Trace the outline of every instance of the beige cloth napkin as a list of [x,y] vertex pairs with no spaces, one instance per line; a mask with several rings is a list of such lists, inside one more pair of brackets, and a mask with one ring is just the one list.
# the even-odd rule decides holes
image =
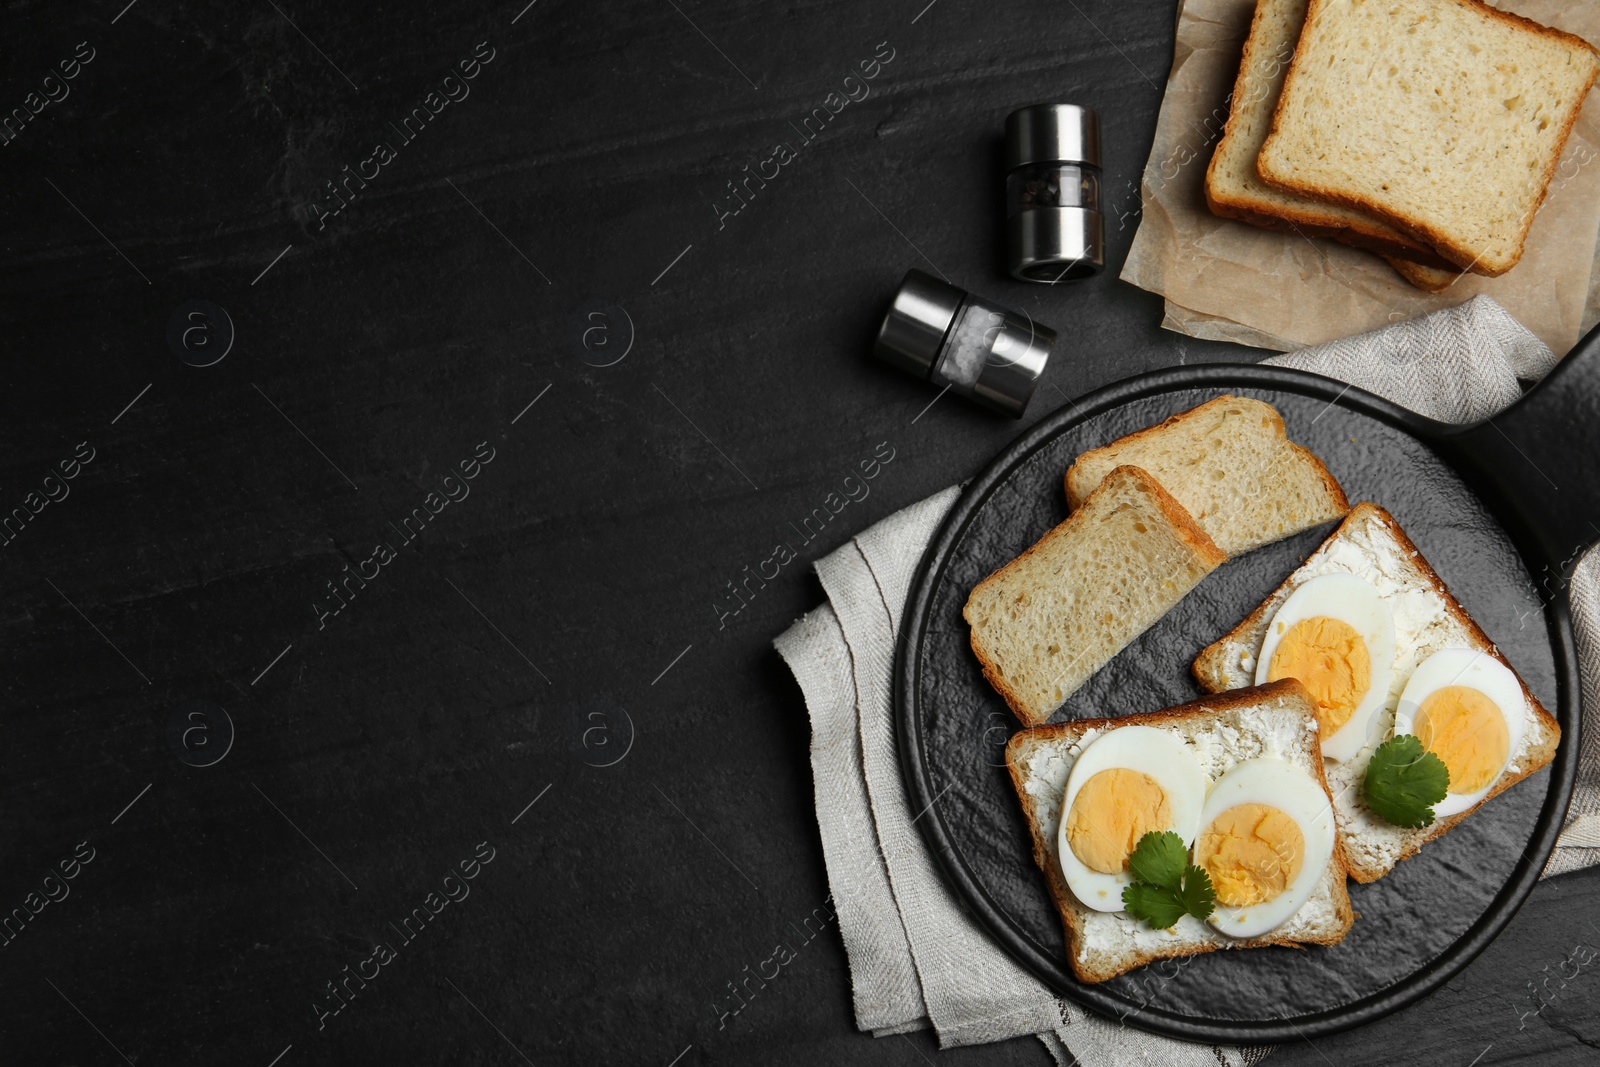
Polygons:
[[[1035,1034],[1059,1062],[1101,1067],[1130,1063],[1235,1067],[1258,1062],[1270,1049],[1215,1048],[1151,1035],[1057,997],[1015,962],[963,910],[926,850],[901,780],[890,703],[895,638],[916,565],[960,490],[953,486],[879,522],[815,564],[829,601],[801,618],[774,642],[802,687],[813,728],[811,747],[816,809],[829,881],[850,966],[857,1026],[880,1037],[932,1025],[942,1046],[982,1043]],[[1340,378],[1436,418],[1469,422],[1492,414],[1519,395],[1518,378],[1536,378],[1556,362],[1548,349],[1488,297],[1368,334],[1269,360]],[[1600,553],[1590,552],[1580,564],[1572,591],[1585,683],[1584,766],[1569,825],[1546,874],[1600,863]]]

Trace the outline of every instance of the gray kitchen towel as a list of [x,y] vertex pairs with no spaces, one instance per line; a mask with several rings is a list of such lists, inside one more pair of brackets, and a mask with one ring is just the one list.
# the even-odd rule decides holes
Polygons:
[[[1258,1062],[1270,1049],[1216,1048],[1155,1037],[1056,997],[1000,949],[964,911],[925,849],[917,823],[926,811],[911,811],[899,771],[889,699],[894,642],[916,564],[960,490],[953,486],[879,522],[815,564],[829,601],[803,617],[774,642],[801,685],[813,727],[811,751],[817,814],[832,897],[850,964],[857,1026],[882,1037],[932,1025],[944,1047],[1036,1034],[1056,1061],[1098,1067],[1129,1063],[1238,1067]],[[1556,363],[1548,349],[1487,296],[1460,306],[1366,334],[1267,360],[1335,377],[1441,420],[1468,422],[1493,414],[1519,395],[1518,379],[1536,379]],[[1570,820],[1546,875],[1600,863],[1600,609],[1600,554],[1591,551],[1580,563],[1571,592],[1583,664],[1585,718],[1583,768]]]

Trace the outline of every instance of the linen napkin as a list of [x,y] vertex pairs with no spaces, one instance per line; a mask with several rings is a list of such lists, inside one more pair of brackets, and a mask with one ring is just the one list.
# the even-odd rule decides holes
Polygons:
[[[1057,997],[992,941],[943,882],[915,824],[926,813],[911,810],[900,774],[890,705],[893,647],[913,575],[924,549],[960,492],[956,485],[886,518],[815,563],[828,601],[801,618],[773,642],[803,690],[813,730],[811,749],[816,808],[830,887],[850,965],[857,1026],[880,1037],[932,1026],[944,1048],[1036,1034],[1058,1063],[1100,1067],[1130,1063],[1238,1067],[1259,1062],[1271,1048],[1211,1047],[1151,1035]],[[1467,422],[1490,416],[1520,395],[1518,380],[1538,378],[1557,362],[1550,350],[1487,296],[1366,334],[1266,360],[1335,377],[1440,420]],[[1584,765],[1567,825],[1546,875],[1600,863],[1600,554],[1592,550],[1581,560],[1570,591],[1584,672]]]

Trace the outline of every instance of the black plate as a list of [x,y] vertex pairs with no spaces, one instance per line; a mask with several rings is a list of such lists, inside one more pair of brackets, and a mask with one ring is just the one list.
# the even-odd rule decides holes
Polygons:
[[[1600,342],[1593,333],[1538,389],[1490,423],[1462,429],[1436,423],[1336,381],[1287,369],[1230,365],[1189,367],[1119,382],[1046,419],[1012,444],[965,490],[928,549],[909,601],[895,666],[895,701],[904,776],[925,837],[960,896],[1006,950],[1064,996],[1144,1028],[1178,1037],[1247,1044],[1311,1037],[1373,1020],[1428,993],[1464,966],[1504,927],[1533,886],[1555,843],[1572,792],[1578,748],[1578,677],[1564,589],[1579,547],[1600,536],[1600,483],[1595,471]],[[1019,725],[977,669],[960,611],[971,588],[1065,517],[1062,474],[1076,455],[1226,392],[1266,400],[1283,413],[1291,437],[1324,459],[1353,502],[1367,498],[1386,507],[1557,719],[1565,734],[1554,765],[1521,783],[1376,884],[1350,887],[1359,919],[1341,945],[1304,951],[1278,948],[1213,953],[1144,968],[1101,985],[1080,984],[1067,966],[1060,922],[1033,860],[1026,826],[1003,764],[1003,744]],[[1303,533],[1225,564],[1069,699],[1056,719],[1156,710],[1200,695],[1188,668],[1197,652],[1241,620],[1320,543],[1332,526]]]

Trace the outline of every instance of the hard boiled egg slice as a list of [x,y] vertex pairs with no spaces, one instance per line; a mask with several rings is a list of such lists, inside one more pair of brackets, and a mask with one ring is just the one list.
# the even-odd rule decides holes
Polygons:
[[1206,777],[1200,765],[1176,736],[1160,729],[1136,725],[1111,729],[1090,741],[1074,763],[1064,789],[1058,837],[1060,864],[1068,886],[1085,907],[1104,912],[1123,911],[1122,890],[1132,880],[1127,870],[1128,858],[1144,833],[1173,831],[1188,845],[1194,840],[1206,791]]
[[1324,876],[1335,845],[1335,825],[1331,803],[1323,786],[1306,772],[1283,760],[1268,757],[1242,761],[1218,778],[1204,804],[1200,828],[1193,850],[1194,863],[1207,870],[1216,891],[1216,908],[1209,921],[1216,930],[1238,938],[1256,937],[1282,925],[1305,904]]
[[1522,740],[1527,720],[1525,695],[1515,674],[1496,658],[1481,650],[1445,649],[1427,658],[1415,669],[1401,696],[1396,713],[1395,734],[1413,734],[1445,763],[1450,775],[1449,793],[1434,809],[1436,818],[1456,814],[1477,805],[1500,777]]
[[1257,662],[1255,682],[1259,685],[1289,677],[1298,679],[1311,694],[1318,715],[1323,756],[1338,761],[1349,760],[1362,750],[1382,725],[1376,718],[1389,696],[1396,646],[1392,609],[1371,584],[1352,574],[1324,574],[1304,582],[1283,603],[1272,618]]

